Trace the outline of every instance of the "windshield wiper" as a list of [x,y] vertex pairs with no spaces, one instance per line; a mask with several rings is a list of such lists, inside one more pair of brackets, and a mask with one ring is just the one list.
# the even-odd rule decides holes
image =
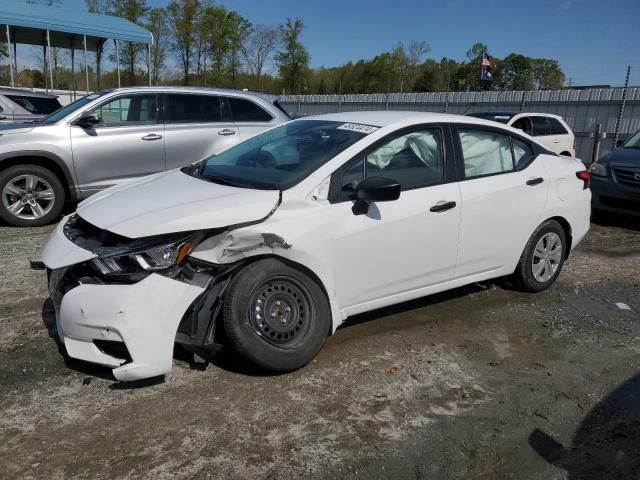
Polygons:
[[200,175],[200,178],[216,183],[224,185],[242,188],[251,188],[251,186],[247,184],[239,182],[234,181],[222,176],[206,175]]

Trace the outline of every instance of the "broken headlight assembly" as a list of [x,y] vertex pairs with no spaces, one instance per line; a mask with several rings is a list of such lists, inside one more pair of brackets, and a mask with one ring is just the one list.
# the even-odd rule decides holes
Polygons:
[[131,246],[104,253],[89,262],[92,267],[103,276],[117,279],[137,281],[154,272],[174,277],[179,271],[180,267],[188,255],[204,236],[200,233],[192,234],[184,237],[168,239],[164,242],[159,240],[153,244],[132,244]]

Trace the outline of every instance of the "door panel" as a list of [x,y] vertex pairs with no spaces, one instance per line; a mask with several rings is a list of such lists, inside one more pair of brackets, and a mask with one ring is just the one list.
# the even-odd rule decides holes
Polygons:
[[239,129],[228,117],[224,110],[224,104],[221,97],[214,95],[188,94],[166,94],[165,99],[165,144],[167,169],[185,166],[220,152],[238,143],[241,137]]
[[[335,270],[337,300],[341,306],[347,307],[432,285],[454,278],[460,218],[460,193],[456,183],[403,191],[397,201],[372,203],[368,215],[354,215],[351,210],[353,202],[344,202],[332,205],[334,236],[333,263]],[[441,212],[430,212],[435,204],[456,201],[457,207]]]
[[84,128],[77,126],[70,126],[70,133],[74,164],[80,190],[83,195],[87,195],[127,179],[143,176],[164,170],[165,166],[164,135],[163,126],[157,123],[157,96],[153,94],[139,94],[135,95],[125,95],[109,99],[94,109],[101,118],[101,122],[93,128]]
[[[510,141],[509,136],[504,133],[491,130],[462,129],[458,130],[460,141],[459,145],[460,157],[464,165],[465,179],[459,183],[462,204],[457,269],[458,276],[467,276],[500,269],[516,263],[527,240],[535,227],[534,223],[546,206],[548,192],[551,181],[540,162],[528,163],[534,154],[529,145],[519,140]],[[525,168],[518,172],[511,163]]]

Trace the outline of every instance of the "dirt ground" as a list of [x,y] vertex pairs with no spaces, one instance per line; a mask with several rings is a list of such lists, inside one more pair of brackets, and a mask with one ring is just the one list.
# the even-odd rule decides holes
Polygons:
[[[131,384],[115,382],[106,370],[62,359],[43,322],[44,272],[28,270],[28,258],[35,258],[51,227],[32,229],[0,228],[0,478],[15,479],[123,478],[127,479],[284,478],[568,479],[640,479],[640,227],[621,220],[604,225],[593,224],[591,232],[571,257],[555,286],[537,295],[519,293],[492,283],[471,286],[353,318],[333,335],[315,361],[301,371],[279,376],[265,376],[247,368],[231,355],[221,355],[208,364],[178,355],[172,372],[163,379]],[[621,310],[615,303],[625,303],[631,310]]]

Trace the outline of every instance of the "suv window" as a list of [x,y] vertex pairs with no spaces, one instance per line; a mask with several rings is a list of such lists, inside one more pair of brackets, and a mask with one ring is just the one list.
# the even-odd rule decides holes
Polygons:
[[100,116],[100,122],[95,126],[100,127],[107,127],[131,125],[143,125],[156,123],[157,105],[156,94],[139,94],[137,95],[124,95],[108,101],[98,106],[93,110]]
[[267,112],[252,101],[246,99],[235,97],[227,97],[227,98],[233,118],[235,122],[266,122],[272,120],[272,115]]
[[561,123],[560,121],[554,118],[550,117],[548,118],[550,125],[550,133],[553,134],[559,135],[563,135],[568,133],[566,129]]
[[213,123],[222,121],[222,106],[221,97],[213,95],[175,94],[168,94],[166,97],[166,119],[167,123]]
[[529,118],[531,118],[532,124],[532,131],[531,136],[541,136],[550,135],[551,133],[549,125],[549,121],[548,117],[540,116],[533,116]]
[[509,136],[488,131],[460,129],[458,130],[464,163],[465,178],[470,178],[504,172],[513,171],[514,167]]
[[32,114],[43,115],[48,115],[61,108],[62,106],[56,98],[33,97],[18,95],[4,95],[9,99]]
[[351,198],[357,184],[366,177],[383,177],[395,180],[401,185],[403,191],[442,183],[444,178],[444,152],[441,131],[437,129],[426,129],[408,133],[394,138],[371,152],[348,167],[342,174],[341,199],[345,200]]

